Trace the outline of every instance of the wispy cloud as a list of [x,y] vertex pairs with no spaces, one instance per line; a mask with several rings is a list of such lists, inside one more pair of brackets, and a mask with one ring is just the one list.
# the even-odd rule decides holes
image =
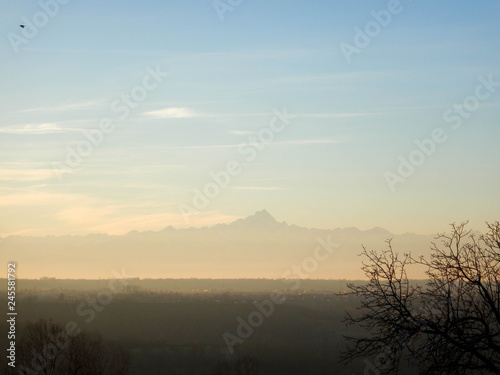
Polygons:
[[[271,59],[271,60],[292,58],[300,56],[311,56],[311,54],[321,52],[321,50],[315,49],[290,49],[286,50],[266,49],[245,49],[228,52],[172,52],[168,53],[169,61],[175,60],[180,62],[187,61],[191,62],[199,60],[204,61],[208,59],[212,59],[216,61],[233,61],[236,59],[247,61],[251,59],[262,61],[262,59]],[[165,50],[141,49],[118,49],[100,48],[96,49],[74,48],[22,48],[21,46],[19,50],[35,52],[47,52],[52,53],[56,52],[71,53],[100,54],[150,56],[157,56],[165,58]]]
[[57,133],[80,132],[85,132],[89,130],[82,128],[77,128],[59,127],[57,123],[41,123],[37,124],[29,123],[31,124],[16,125],[8,126],[0,128],[0,133],[13,134],[53,134]]
[[[104,220],[96,225],[91,226],[87,229],[92,232],[105,233],[113,235],[122,235],[133,230],[141,231],[150,230],[160,230],[170,226],[181,228],[205,226],[210,226],[221,223],[228,223],[239,219],[240,217],[224,214],[217,212],[211,212],[193,216],[192,223],[188,225],[180,214],[176,212],[170,213],[158,213],[138,214],[122,216],[111,219]],[[96,223],[95,218],[88,216],[89,222]]]
[[242,130],[231,130],[227,133],[235,135],[251,135],[256,133],[254,131]]
[[[197,112],[188,107],[169,107],[163,109],[145,112],[142,114],[148,117],[157,119],[180,118],[192,118],[196,117],[213,118],[233,118],[260,117],[269,116],[269,113],[260,112],[238,113],[203,113]],[[379,112],[333,112],[331,113],[298,113],[298,117],[311,118],[344,118],[368,116],[382,115],[385,113]],[[250,131],[234,130],[230,130],[228,133],[238,135],[253,134],[254,132]]]
[[162,149],[203,149],[224,148],[235,148],[239,146],[236,144],[228,144],[226,145],[194,145],[174,146],[164,146],[160,148]]
[[198,112],[188,107],[185,106],[179,107],[169,107],[157,110],[144,112],[142,114],[147,117],[155,119],[182,118],[192,118],[196,117],[211,118],[236,118],[259,117],[268,117],[270,113],[262,112],[232,113],[214,113]]
[[300,117],[319,118],[342,118],[357,117],[366,116],[381,115],[384,113],[369,113],[357,112],[353,112],[351,113],[348,112],[344,113],[303,113],[299,114]]
[[116,212],[115,208],[109,205],[98,205],[94,206],[86,205],[81,205],[75,204],[61,210],[56,214],[55,218],[63,222],[76,224],[83,225],[90,225],[96,222],[105,222],[110,219],[108,218]]
[[349,72],[343,72],[327,74],[306,74],[300,75],[278,76],[272,80],[277,84],[333,84],[331,83],[340,84],[344,84],[348,83],[351,84],[357,82],[362,82],[385,79],[388,76],[393,76],[393,72],[385,72],[377,71],[378,72],[369,71]]
[[78,194],[61,194],[57,193],[35,192],[29,192],[25,193],[22,193],[3,195],[0,200],[0,206],[22,206],[31,207],[36,205],[39,206],[44,206],[48,205],[53,206],[55,201],[59,205],[64,205],[73,202],[80,202],[86,198]]
[[[266,146],[285,145],[309,145],[332,144],[343,143],[349,140],[346,136],[341,138],[333,139],[308,139],[290,140],[270,142],[265,143]],[[237,148],[242,144],[240,143],[236,144],[214,145],[196,145],[174,146],[170,146],[162,147],[162,149],[168,148],[169,149],[201,149],[224,148]],[[253,142],[246,142],[251,145]],[[255,143],[259,142],[257,139]]]
[[160,119],[177,118],[191,118],[200,116],[195,112],[189,108],[185,107],[171,107],[169,108],[164,108],[164,109],[147,112],[144,113],[144,115],[154,118]]
[[18,170],[0,169],[0,180],[7,181],[36,181],[50,179],[54,178],[54,172],[49,169],[22,170]]
[[236,187],[229,187],[229,189],[240,190],[288,190],[287,188],[279,187],[272,187],[254,186],[238,186]]
[[62,104],[54,106],[47,106],[31,108],[13,112],[16,113],[22,113],[45,112],[54,112],[69,111],[77,109],[93,107],[104,103],[104,100],[94,100],[90,101]]
[[331,144],[342,143],[346,142],[349,138],[340,138],[336,139],[308,139],[298,140],[280,141],[274,142],[271,144],[280,145],[304,145]]

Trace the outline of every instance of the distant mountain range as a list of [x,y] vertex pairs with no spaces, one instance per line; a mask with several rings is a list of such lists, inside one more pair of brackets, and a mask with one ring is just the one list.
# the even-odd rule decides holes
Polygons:
[[[393,238],[393,248],[400,253],[412,251],[414,255],[427,254],[434,236],[410,234],[395,235],[379,227],[364,231],[354,228],[340,228],[329,230],[301,227],[277,221],[265,209],[246,218],[237,220],[229,224],[218,224],[212,227],[177,229],[171,226],[159,231],[132,232],[119,236],[112,236],[104,234],[90,234],[85,236],[35,237],[11,236],[0,240],[4,260],[14,260],[18,262],[17,278],[38,278],[43,276],[62,278],[112,278],[114,273],[124,270],[127,276],[145,278],[269,278],[296,277],[316,279],[363,279],[361,254],[363,245],[370,249],[383,250],[387,248],[386,239]],[[410,276],[417,278],[425,276],[421,273]],[[331,243],[339,244],[334,248]]]

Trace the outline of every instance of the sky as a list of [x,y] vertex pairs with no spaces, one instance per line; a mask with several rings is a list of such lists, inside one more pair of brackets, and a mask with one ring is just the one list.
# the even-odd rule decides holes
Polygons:
[[2,4],[0,31],[1,70],[0,101],[0,236],[81,235],[92,233],[122,234],[132,230],[159,230],[170,225],[180,228],[232,221],[266,208],[278,221],[316,228],[356,227],[366,229],[378,226],[395,233],[431,234],[447,230],[449,223],[469,220],[474,228],[484,229],[484,223],[499,220],[500,162],[500,42],[499,3],[495,1],[358,1],[238,0],[106,1],[49,0],[28,2],[14,1]]

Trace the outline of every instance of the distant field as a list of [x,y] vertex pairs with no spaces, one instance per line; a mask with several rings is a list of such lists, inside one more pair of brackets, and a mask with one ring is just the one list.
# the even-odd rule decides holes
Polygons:
[[[168,291],[173,292],[269,292],[275,289],[286,291],[336,292],[348,291],[347,284],[351,283],[358,284],[367,282],[362,280],[334,280],[298,279],[204,279],[141,279],[137,278],[117,279],[102,279],[98,280],[41,278],[43,279],[17,279],[17,288],[19,292],[76,291],[89,291],[109,288],[110,282],[123,292],[153,291],[158,292]],[[7,279],[0,279],[0,291],[7,289]]]
[[[259,311],[257,306],[268,305],[272,294],[265,292],[199,292],[195,293],[130,291],[113,295],[106,300],[101,293],[106,281],[79,281],[80,291],[45,289],[58,284],[71,285],[74,281],[60,280],[26,281],[23,288],[30,289],[35,287],[46,290],[39,292],[23,292],[18,299],[18,326],[21,333],[27,321],[35,321],[41,318],[51,319],[62,324],[75,321],[81,329],[100,333],[106,341],[118,343],[131,352],[131,374],[212,374],[211,369],[219,362],[233,363],[246,355],[258,361],[262,374],[340,374],[345,375],[364,374],[365,366],[362,360],[347,366],[338,363],[339,353],[347,347],[342,333],[356,334],[356,329],[346,327],[342,321],[346,311],[353,311],[359,304],[358,298],[353,296],[340,296],[326,291],[315,293],[294,292],[282,296],[283,303],[274,304],[267,317],[262,314],[262,321],[252,329],[251,335],[233,346],[234,353],[230,353],[223,337],[225,333],[238,337],[237,330],[241,320],[248,322],[251,314]],[[239,289],[259,284],[261,288],[279,286],[283,281],[269,280],[233,280]],[[222,280],[187,280],[187,285],[194,287],[214,283],[214,287]],[[340,281],[310,281],[310,285],[304,281],[305,286],[340,285]],[[174,280],[164,280],[164,285],[175,284]],[[3,331],[7,328],[3,322],[0,327]]]

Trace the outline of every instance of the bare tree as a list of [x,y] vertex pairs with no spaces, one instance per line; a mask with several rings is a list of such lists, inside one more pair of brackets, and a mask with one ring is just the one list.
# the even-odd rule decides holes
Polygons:
[[231,368],[230,364],[226,361],[220,361],[213,367],[212,371],[212,375],[230,375],[231,373]]
[[260,374],[259,363],[257,359],[253,357],[247,356],[249,355],[244,355],[243,357],[238,360],[235,366],[236,372],[239,375],[255,375]]
[[243,355],[243,356],[238,358],[238,359],[233,365],[234,371],[232,371],[232,367],[228,361],[220,361],[213,367],[212,371],[212,375],[229,375],[235,373],[238,375],[256,375],[260,374],[260,370],[259,361],[255,358],[248,355]]
[[[453,225],[450,234],[439,234],[436,238],[440,243],[432,243],[430,259],[414,259],[409,253],[400,257],[393,249],[388,239],[388,249],[380,253],[364,249],[363,255],[369,260],[361,267],[370,281],[366,285],[350,285],[351,293],[361,297],[360,315],[346,314],[346,323],[367,329],[369,334],[362,337],[346,337],[352,343],[342,357],[347,363],[357,357],[374,358],[375,366],[380,373],[397,373],[402,359],[408,360],[408,364],[418,364],[422,374],[500,374],[500,223],[487,224],[488,230],[486,234],[477,236],[465,229],[467,224]],[[425,285],[417,285],[409,281],[407,274],[408,266],[425,266],[428,279]]]
[[127,374],[129,369],[130,363],[130,356],[128,352],[120,346],[115,344],[116,345],[108,345],[107,348],[109,361],[108,359],[108,369],[109,374],[118,375],[123,375]]
[[63,339],[64,333],[62,326],[46,320],[42,319],[34,323],[28,323],[20,341],[18,347],[18,365],[22,371],[30,372],[30,370],[36,370],[39,374],[52,375],[58,374],[58,365],[62,360],[62,356],[63,350],[66,344]]
[[[17,368],[21,374],[65,375],[124,375],[128,372],[129,362],[129,353],[117,346],[106,345],[100,335],[83,332],[70,336],[65,332],[63,326],[53,322],[42,319],[34,323],[28,323],[19,341],[17,356]],[[3,371],[7,374],[12,372]]]
[[68,346],[64,352],[64,363],[62,367],[67,369],[67,375],[89,375],[93,374],[97,375],[101,375],[105,373],[106,365],[106,359],[105,346],[103,345],[102,338],[98,336],[95,337],[83,332],[70,340]]

